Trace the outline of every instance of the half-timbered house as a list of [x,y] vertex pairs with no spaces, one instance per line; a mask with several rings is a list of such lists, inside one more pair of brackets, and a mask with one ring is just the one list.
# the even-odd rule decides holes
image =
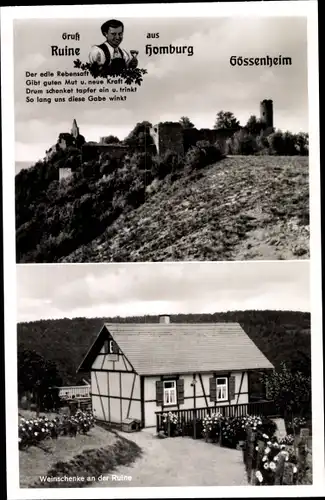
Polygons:
[[244,331],[238,323],[208,323],[190,324],[170,323],[169,316],[161,316],[159,323],[128,324],[124,323],[104,324],[77,371],[91,371],[91,393],[94,416],[99,420],[119,425],[127,418],[140,420],[142,427],[156,426],[156,412],[204,408],[218,408],[231,414],[232,408],[241,407],[243,413],[248,412],[249,396],[248,373],[255,370],[261,371],[275,368]]

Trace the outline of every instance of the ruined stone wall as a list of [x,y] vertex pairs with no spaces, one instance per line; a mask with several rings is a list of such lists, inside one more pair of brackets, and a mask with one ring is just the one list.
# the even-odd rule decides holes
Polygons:
[[193,146],[199,141],[207,141],[212,144],[218,143],[223,150],[225,148],[226,140],[234,134],[236,130],[228,129],[198,129],[194,128],[192,129],[184,129],[183,133],[184,139],[184,152],[188,151],[189,148]]
[[166,122],[155,125],[151,131],[151,135],[159,155],[164,155],[168,151],[172,151],[183,156],[184,152],[183,129],[181,124],[177,122]]
[[82,146],[82,161],[90,161],[95,159],[99,159],[101,153],[106,153],[110,154],[114,158],[122,158],[129,152],[129,147],[116,144],[111,144],[87,143]]

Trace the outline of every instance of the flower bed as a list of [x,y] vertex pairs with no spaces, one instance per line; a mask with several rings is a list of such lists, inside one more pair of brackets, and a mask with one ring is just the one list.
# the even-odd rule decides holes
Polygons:
[[286,422],[286,430],[288,435],[294,434],[298,434],[302,428],[306,427],[307,426],[307,422],[305,418],[303,417],[296,417],[291,421],[293,422]]
[[219,413],[213,413],[205,417],[202,422],[202,431],[201,435],[203,435],[206,440],[210,439],[214,442],[219,441],[221,432],[222,426],[225,420],[222,414],[218,412]]
[[[247,428],[251,428],[257,432],[273,435],[276,430],[276,423],[265,417],[250,416],[238,417],[225,417],[219,412],[214,412],[202,419],[197,419],[195,423],[195,437],[200,438],[204,438],[213,442],[219,442],[224,446],[232,448],[236,448],[238,444],[245,441]],[[181,435],[194,437],[194,421],[183,422],[179,421],[177,414],[172,412],[163,413],[163,431],[166,436],[175,437]]]
[[177,415],[171,412],[169,412],[163,414],[163,431],[166,436],[170,437],[174,437],[180,434],[180,427]]
[[262,435],[264,433],[273,436],[276,430],[276,424],[271,420],[265,417],[252,416],[248,415],[243,417],[236,417],[225,419],[222,425],[221,439],[224,446],[235,448],[246,440],[246,433],[248,428],[250,428],[254,431]]
[[37,418],[27,419],[21,418],[18,427],[18,436],[19,448],[23,449],[29,446],[35,445],[41,441],[50,438],[55,439],[62,435],[74,436],[78,433],[86,434],[94,424],[94,418],[92,413],[77,411],[75,415],[70,417],[65,415],[61,418],[57,417],[50,419],[44,416]]
[[[235,448],[239,445],[243,450],[243,457],[249,482],[256,485],[270,485],[279,484],[290,485],[300,483],[306,472],[306,459],[303,443],[296,442],[295,436],[290,434],[278,441],[275,435],[277,428],[276,424],[269,418],[249,415],[241,417],[225,417],[219,412],[208,415],[202,420],[196,420],[194,433],[194,421],[180,422],[176,413],[170,412],[163,415],[164,433],[169,437],[185,435],[212,441],[226,447]],[[302,418],[293,421],[296,429],[306,425]]]
[[256,480],[255,485],[267,485],[284,484],[289,485],[297,483],[298,472],[296,455],[290,439],[283,438],[280,442],[275,438],[264,434],[258,437],[257,444],[255,448],[256,454],[256,469],[255,474]]

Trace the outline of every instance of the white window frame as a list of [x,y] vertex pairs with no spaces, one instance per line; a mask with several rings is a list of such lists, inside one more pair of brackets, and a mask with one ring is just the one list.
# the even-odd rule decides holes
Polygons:
[[[163,381],[163,405],[166,406],[172,406],[177,405],[177,385],[176,380],[167,380]],[[165,388],[165,384],[173,384],[173,387],[169,388]],[[170,401],[173,398],[169,398],[173,393],[174,394],[174,398],[171,403]]]
[[[216,380],[216,401],[228,401],[228,378],[226,377],[217,377]],[[218,388],[220,388],[225,389],[224,393],[224,397],[219,398],[218,395]],[[217,382],[221,380],[225,381],[225,383],[219,383]]]
[[109,352],[107,353],[112,354],[113,354],[114,343],[112,342],[114,342],[111,338],[109,341]]

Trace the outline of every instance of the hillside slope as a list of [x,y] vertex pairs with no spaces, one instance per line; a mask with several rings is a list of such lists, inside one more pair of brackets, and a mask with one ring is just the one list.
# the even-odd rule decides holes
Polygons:
[[309,202],[308,157],[250,156],[236,156],[226,158],[216,164],[169,183],[165,181],[140,207],[121,215],[98,237],[59,260],[59,262],[82,262],[208,260],[291,259],[309,258]]
[[[310,372],[310,313],[287,311],[233,311],[229,312],[210,314],[186,314],[171,315],[171,322],[175,323],[186,322],[238,322],[249,336],[272,363],[277,367],[283,359],[288,365]],[[158,322],[158,316],[143,316],[124,318],[81,318],[53,320],[44,320],[18,324],[17,329],[19,350],[26,348],[35,350],[47,359],[55,360],[64,384],[74,384],[80,382],[87,374],[76,375],[77,369],[87,351],[99,332],[104,322],[125,322],[129,323],[142,322]]]

